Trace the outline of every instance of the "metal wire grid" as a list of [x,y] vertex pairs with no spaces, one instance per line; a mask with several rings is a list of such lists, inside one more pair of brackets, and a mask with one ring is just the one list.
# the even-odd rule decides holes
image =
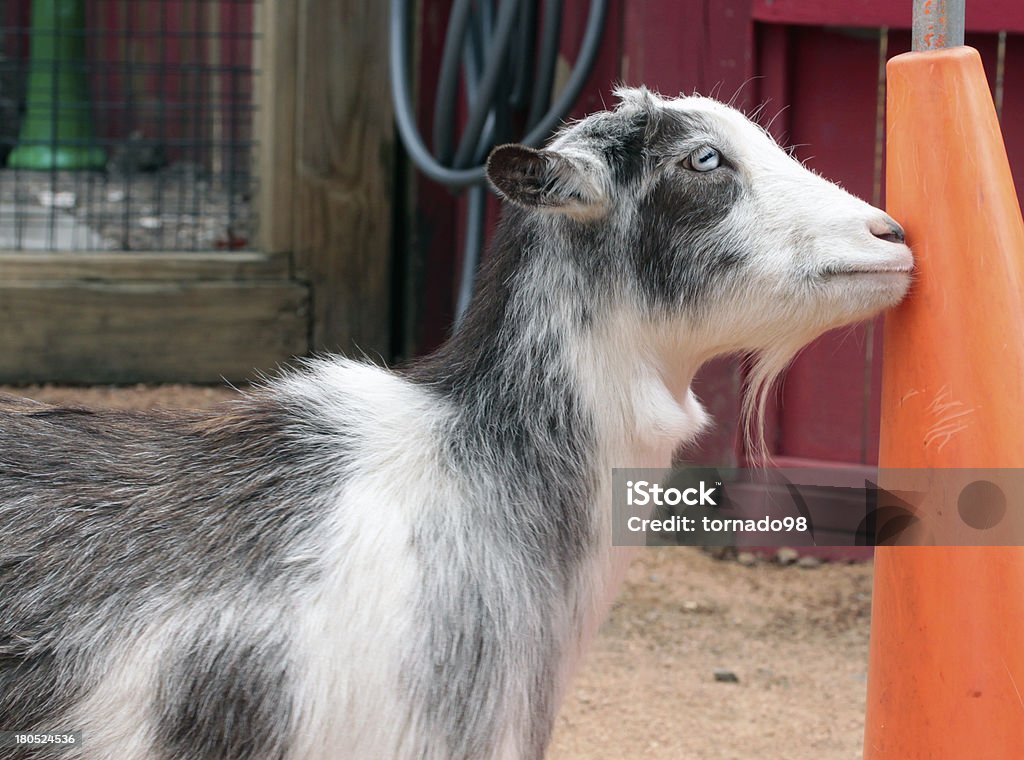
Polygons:
[[[60,28],[60,15],[56,13],[56,29],[34,30],[70,41],[71,55],[32,56],[32,0],[0,0],[0,170],[0,250],[123,250],[146,251],[232,250],[249,247],[255,224],[252,199],[255,181],[253,166],[255,0],[90,0],[84,3],[84,26],[74,29]],[[15,147],[40,143],[87,144],[103,150],[101,165],[89,170],[11,168],[10,159]],[[54,121],[70,113],[92,120],[92,135],[67,137],[56,128],[43,138],[25,132],[26,112],[41,105],[52,112]],[[30,72],[49,66],[53,85],[50,98],[29,86]],[[85,93],[69,102],[64,78],[74,71],[84,72]]]

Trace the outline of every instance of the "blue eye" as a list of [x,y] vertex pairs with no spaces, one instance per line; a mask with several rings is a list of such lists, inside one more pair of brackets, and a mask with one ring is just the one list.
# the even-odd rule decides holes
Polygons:
[[721,160],[721,154],[715,149],[709,146],[705,146],[695,150],[686,158],[684,162],[687,167],[695,171],[702,172],[707,172],[719,167]]

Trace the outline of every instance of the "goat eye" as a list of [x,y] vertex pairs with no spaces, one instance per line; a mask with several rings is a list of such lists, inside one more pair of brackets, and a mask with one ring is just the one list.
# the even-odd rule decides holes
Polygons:
[[721,155],[716,149],[707,146],[696,149],[684,159],[684,165],[688,168],[700,172],[707,172],[716,168],[720,165]]

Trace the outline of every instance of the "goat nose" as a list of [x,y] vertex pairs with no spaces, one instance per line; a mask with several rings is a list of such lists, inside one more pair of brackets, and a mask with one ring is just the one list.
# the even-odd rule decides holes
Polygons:
[[868,226],[872,235],[880,239],[890,242],[901,244],[905,244],[905,233],[901,225],[887,215],[871,221]]

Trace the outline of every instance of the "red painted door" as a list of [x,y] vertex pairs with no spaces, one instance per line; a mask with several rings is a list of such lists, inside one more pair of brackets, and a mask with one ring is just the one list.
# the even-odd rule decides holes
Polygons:
[[[910,2],[869,1],[858,4],[772,0],[754,0],[753,11],[762,96],[775,97],[781,105],[765,109],[770,114],[785,106],[772,131],[795,148],[795,156],[869,202],[884,206],[884,61],[909,49]],[[880,370],[880,321],[828,334],[804,351],[788,372],[775,411],[774,452],[785,463],[789,458],[874,464],[877,460]],[[968,44],[980,50],[1002,118],[1007,147],[1016,175],[1024,177],[1024,134],[1018,127],[1024,99],[1024,7],[1012,2],[968,3]],[[971,146],[967,138],[960,155],[950,158],[969,160]]]

